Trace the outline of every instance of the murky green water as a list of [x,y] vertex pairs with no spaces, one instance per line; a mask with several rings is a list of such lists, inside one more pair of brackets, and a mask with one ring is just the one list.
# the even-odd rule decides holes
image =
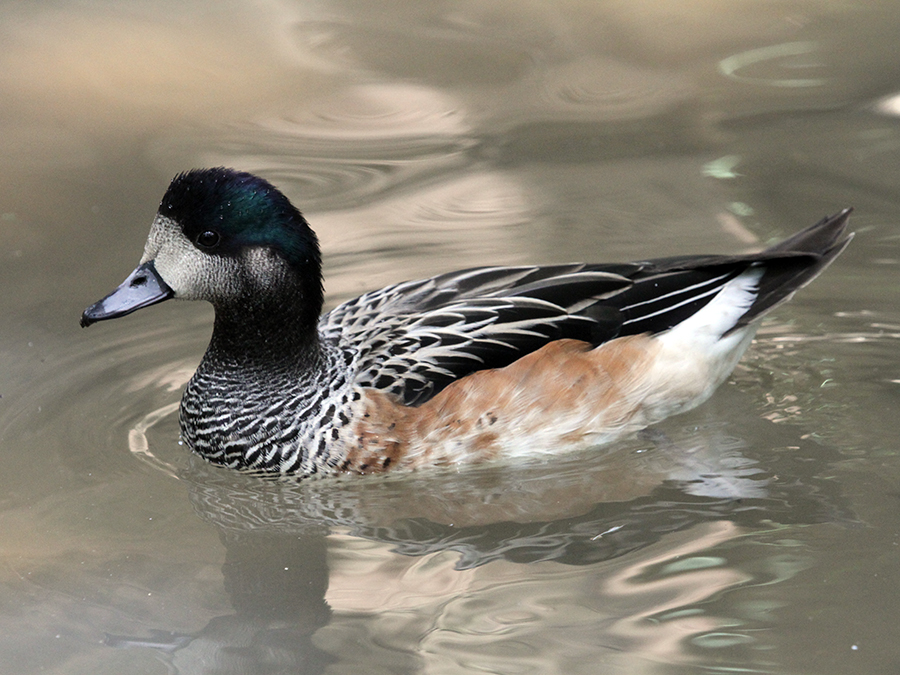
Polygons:
[[[900,189],[900,9],[892,2],[403,2],[84,2],[0,3],[0,601],[0,670],[5,673],[780,673],[890,673],[900,668],[897,626],[900,619],[900,414]],[[115,286],[135,266],[158,200],[175,172],[214,164],[258,172],[282,187],[306,213],[324,243],[329,304],[390,282],[480,264],[630,259],[679,253],[740,251],[793,232],[828,213],[853,204],[855,242],[825,274],[770,319],[733,377],[707,405],[620,446],[550,462],[446,473],[273,484],[208,467],[179,444],[175,406],[210,333],[210,308],[173,302],[84,332],[77,326],[81,310]]]

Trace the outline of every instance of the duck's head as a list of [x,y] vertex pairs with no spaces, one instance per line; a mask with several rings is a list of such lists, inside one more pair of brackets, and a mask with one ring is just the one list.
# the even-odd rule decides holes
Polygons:
[[231,169],[217,168],[194,170],[176,176],[163,197],[149,235],[140,264],[115,291],[84,311],[81,326],[126,315],[136,310],[171,298],[208,300],[216,307],[217,313],[242,314],[285,310],[297,312],[297,319],[314,327],[323,302],[320,252],[317,238],[301,214],[282,193],[264,179]]

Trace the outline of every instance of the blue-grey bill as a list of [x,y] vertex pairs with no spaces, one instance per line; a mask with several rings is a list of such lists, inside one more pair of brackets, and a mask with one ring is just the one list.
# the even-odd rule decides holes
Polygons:
[[162,279],[157,272],[152,260],[138,266],[113,292],[89,307],[82,313],[81,326],[86,327],[98,321],[116,318],[129,314],[137,310],[166,300],[174,296],[174,292]]

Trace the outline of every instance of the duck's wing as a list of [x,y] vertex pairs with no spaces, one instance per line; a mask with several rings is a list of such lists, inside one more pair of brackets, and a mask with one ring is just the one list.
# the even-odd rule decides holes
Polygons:
[[637,273],[638,266],[618,265],[603,268],[581,264],[546,267],[491,267],[463,270],[428,279],[406,282],[365,294],[338,307],[322,318],[319,328],[325,338],[334,338],[357,351],[357,383],[391,392],[409,406],[423,403],[451,382],[479,369],[502,367],[556,339],[570,337],[598,344],[616,336],[620,329],[618,316],[590,317],[580,311],[633,285],[631,280],[619,272]]
[[333,339],[356,350],[356,383],[392,393],[407,405],[420,405],[455,380],[479,369],[502,367],[556,339],[573,338],[597,345],[621,335],[667,331],[702,308],[730,281],[752,267],[764,267],[753,304],[726,333],[753,321],[811,280],[841,251],[850,238],[842,238],[849,210],[822,221],[763,253],[740,256],[691,256],[618,264],[573,264],[552,266],[486,267],[453,272],[428,279],[405,282],[374,291],[343,304],[321,318],[320,330],[326,339]]

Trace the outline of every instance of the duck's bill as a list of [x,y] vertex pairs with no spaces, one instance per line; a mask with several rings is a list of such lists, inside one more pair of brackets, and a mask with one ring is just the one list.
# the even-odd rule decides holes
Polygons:
[[152,260],[137,267],[116,290],[96,303],[87,308],[83,313],[81,320],[81,326],[86,327],[98,321],[116,318],[129,314],[139,309],[164,301],[174,296],[174,292],[158,274]]

